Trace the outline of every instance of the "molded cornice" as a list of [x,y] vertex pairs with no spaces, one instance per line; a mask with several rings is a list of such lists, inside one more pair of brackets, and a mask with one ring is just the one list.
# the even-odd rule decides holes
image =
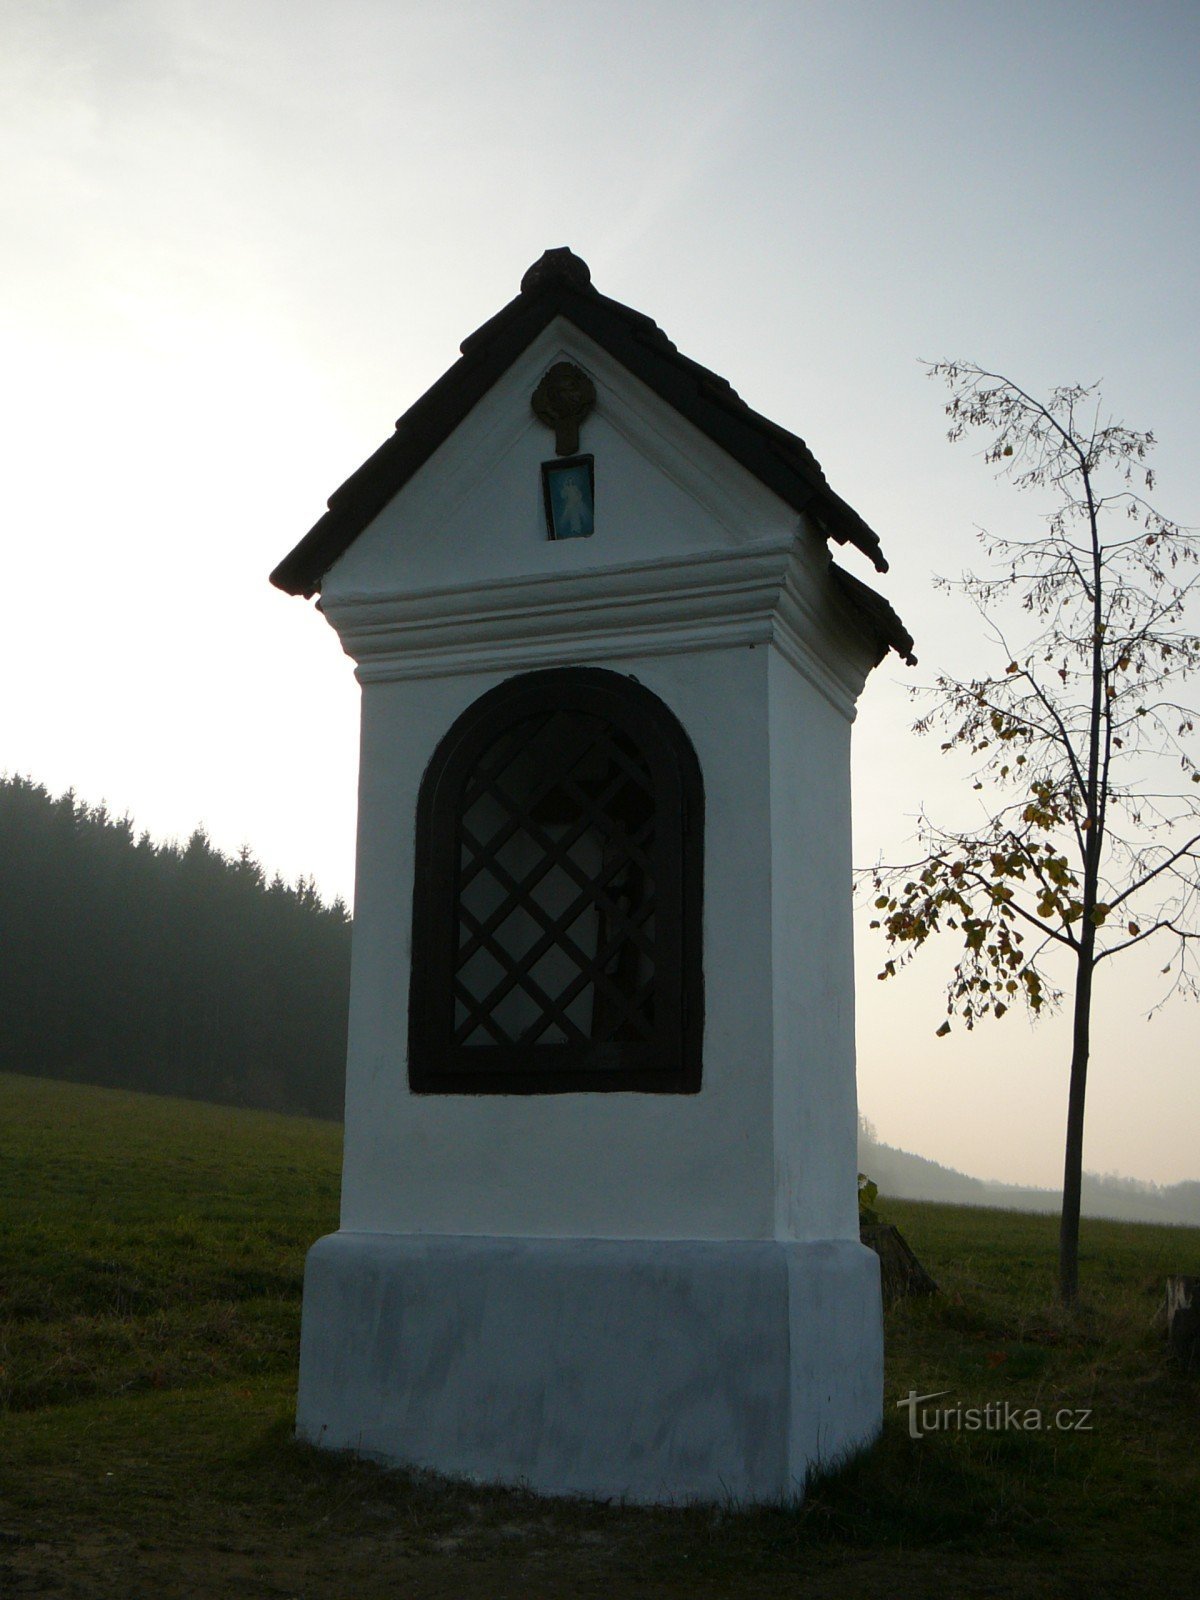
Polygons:
[[771,644],[848,720],[874,659],[865,643],[845,621],[829,568],[818,574],[799,558],[794,540],[769,539],[729,551],[591,569],[574,573],[478,581],[423,591],[325,600],[321,604],[364,683],[492,671],[512,672],[541,666]]

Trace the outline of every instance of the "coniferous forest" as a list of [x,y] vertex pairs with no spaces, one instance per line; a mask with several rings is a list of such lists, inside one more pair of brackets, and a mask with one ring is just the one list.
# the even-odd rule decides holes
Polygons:
[[324,904],[311,880],[269,882],[248,849],[233,859],[213,847],[201,829],[183,846],[156,843],[101,805],[86,805],[70,791],[55,798],[33,780],[0,777],[0,1069],[325,1117],[342,1116],[351,923],[344,903]]

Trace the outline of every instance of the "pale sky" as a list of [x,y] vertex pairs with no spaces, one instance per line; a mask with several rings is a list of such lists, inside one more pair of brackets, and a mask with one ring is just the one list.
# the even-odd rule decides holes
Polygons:
[[[0,639],[0,767],[126,811],[158,837],[185,837],[200,822],[226,850],[248,842],[270,869],[314,874],[326,895],[352,893],[358,695],[348,660],[313,607],[269,588],[267,574],[401,413],[456,357],[459,341],[515,294],[522,272],[546,247],[568,244],[589,262],[597,288],[652,315],[684,352],[727,376],[753,406],[805,437],[836,488],[880,534],[893,571],[879,583],[916,636],[920,669],[885,663],[864,695],[855,739],[857,859],[903,850],[915,811],[959,792],[932,742],[913,739],[902,685],[979,658],[973,618],[929,584],[974,562],[973,528],[1028,526],[1039,508],[992,483],[973,446],[946,444],[940,395],[917,361],[952,354],[999,367],[1033,388],[1099,379],[1115,415],[1158,434],[1159,505],[1186,523],[1200,523],[1198,306],[1200,7],[1156,2],[915,3],[405,3],[401,0],[8,0],[0,9],[0,200],[4,222],[0,339],[7,613]],[[858,1012],[860,1102],[885,1139],[983,1177],[1056,1184],[1061,1166],[1067,1061],[1065,1027],[1020,1019],[935,1040],[950,947],[930,950],[898,984],[874,982],[885,953],[863,922]],[[1153,980],[1112,964],[1099,1007],[1084,1164],[1163,1182],[1199,1177],[1200,1010],[1179,1005],[1147,1025]]]

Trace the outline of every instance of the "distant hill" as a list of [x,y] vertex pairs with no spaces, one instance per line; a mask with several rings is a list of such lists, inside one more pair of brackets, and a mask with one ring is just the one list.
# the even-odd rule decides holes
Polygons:
[[[1057,1212],[1061,1206],[1061,1192],[1050,1189],[1004,1184],[974,1178],[932,1160],[879,1142],[869,1124],[860,1123],[858,1167],[876,1183],[882,1198],[923,1200],[1036,1212]],[[1083,1215],[1099,1218],[1200,1226],[1200,1181],[1161,1186],[1111,1174],[1084,1173],[1081,1203]]]

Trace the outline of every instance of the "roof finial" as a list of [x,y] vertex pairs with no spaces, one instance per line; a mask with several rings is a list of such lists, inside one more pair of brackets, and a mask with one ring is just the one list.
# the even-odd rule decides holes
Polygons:
[[587,289],[591,283],[591,274],[587,263],[565,246],[547,250],[526,272],[521,281],[520,288],[522,293],[535,292],[555,280],[562,280],[579,289]]

